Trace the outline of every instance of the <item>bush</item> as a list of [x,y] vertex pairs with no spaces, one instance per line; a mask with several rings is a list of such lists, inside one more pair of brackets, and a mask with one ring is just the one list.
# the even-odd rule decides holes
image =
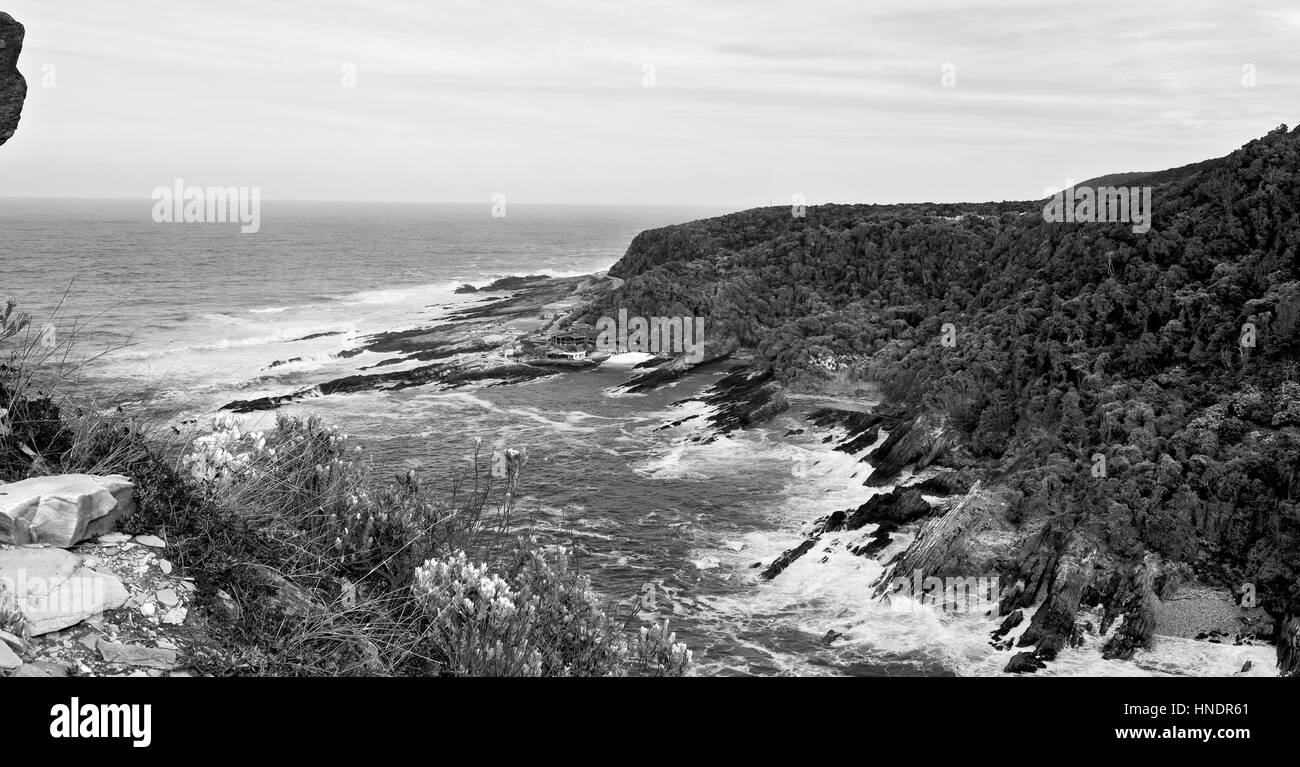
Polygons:
[[681,676],[689,665],[692,654],[669,633],[666,620],[657,632],[643,626],[635,643],[629,642],[623,625],[612,622],[590,590],[588,578],[574,571],[566,549],[560,548],[552,565],[532,541],[520,540],[510,578],[506,578],[470,561],[462,550],[449,557],[430,560],[416,571],[413,593],[427,615],[429,653],[442,658],[447,670],[455,675],[488,676],[622,676],[626,675]]

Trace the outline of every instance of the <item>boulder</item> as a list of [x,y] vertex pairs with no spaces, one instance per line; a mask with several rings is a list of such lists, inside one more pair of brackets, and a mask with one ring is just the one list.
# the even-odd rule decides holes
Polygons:
[[119,475],[97,476],[72,474],[32,478],[0,486],[0,542],[18,545],[41,543],[66,549],[83,540],[109,532],[115,523],[133,510],[133,485],[128,478]]
[[24,27],[8,14],[0,11],[0,145],[4,144],[15,132],[27,91],[26,81],[16,67],[24,37]]
[[1004,669],[1004,673],[1013,673],[1017,674],[1026,673],[1033,673],[1040,669],[1045,668],[1046,664],[1035,656],[1033,652],[1026,651],[1015,654]]
[[810,538],[805,540],[796,547],[786,551],[770,564],[760,575],[763,580],[771,580],[782,572],[795,561],[812,549],[816,543],[815,539]]
[[0,669],[7,670],[15,669],[23,665],[23,661],[19,657],[7,644],[0,642]]
[[27,619],[30,636],[38,636],[75,625],[90,617],[123,606],[129,595],[118,577],[88,567],[80,556],[58,548],[25,547],[0,549],[0,582],[12,597],[18,609]]

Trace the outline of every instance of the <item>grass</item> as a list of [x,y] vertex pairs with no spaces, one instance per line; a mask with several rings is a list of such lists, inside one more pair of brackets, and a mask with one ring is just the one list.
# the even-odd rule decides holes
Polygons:
[[438,484],[414,471],[382,479],[344,433],[313,418],[280,417],[267,433],[244,431],[235,420],[220,420],[198,436],[179,432],[164,418],[149,418],[58,386],[68,376],[67,347],[52,347],[10,303],[0,325],[0,482],[58,473],[124,474],[135,483],[136,511],[120,525],[124,532],[158,534],[168,542],[167,557],[198,585],[196,604],[205,620],[191,632],[186,663],[211,675],[308,675],[679,676],[687,672],[690,654],[663,625],[635,632],[609,616],[587,580],[563,550],[548,555],[516,520],[514,502],[527,460],[513,451],[495,468],[476,454],[460,474]]

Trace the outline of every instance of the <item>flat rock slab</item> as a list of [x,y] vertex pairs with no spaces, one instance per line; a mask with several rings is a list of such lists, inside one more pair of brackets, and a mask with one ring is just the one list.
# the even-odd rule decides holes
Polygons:
[[10,677],[35,677],[44,678],[49,677],[56,678],[69,676],[70,670],[67,665],[53,662],[34,662],[24,664],[12,673]]
[[119,608],[126,603],[129,596],[121,581],[114,575],[96,570],[86,565],[81,556],[58,548],[25,547],[0,549],[0,580],[28,621],[30,636],[38,636],[72,626],[102,612]]
[[170,670],[176,665],[177,653],[173,650],[162,648],[151,648],[138,645],[120,644],[100,639],[99,644],[99,650],[104,660],[111,663],[138,666],[163,670]]
[[23,662],[15,652],[5,643],[0,642],[0,669],[15,669],[23,665]]
[[133,508],[134,486],[127,477],[119,475],[95,476],[80,474],[70,474],[35,478],[0,485],[0,542],[17,545],[38,544],[69,548],[81,541],[110,532],[117,521],[130,513]]

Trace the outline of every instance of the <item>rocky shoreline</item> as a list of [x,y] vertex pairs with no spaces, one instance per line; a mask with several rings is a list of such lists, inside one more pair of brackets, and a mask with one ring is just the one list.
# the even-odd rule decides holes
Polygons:
[[345,359],[367,352],[386,355],[384,359],[353,374],[325,380],[284,393],[228,402],[220,409],[237,413],[277,409],[282,405],[314,397],[369,391],[392,391],[421,386],[432,386],[444,391],[472,384],[499,385],[518,383],[558,374],[556,369],[525,364],[511,354],[517,344],[529,338],[540,336],[555,328],[571,307],[593,292],[605,289],[606,282],[598,275],[558,278],[535,275],[502,279],[474,292],[489,294],[475,303],[450,310],[447,315],[430,325],[375,334],[362,339],[358,345],[335,352],[334,358]]
[[[864,465],[863,493],[873,493],[860,505],[821,518],[803,532],[804,540],[762,567],[760,579],[771,580],[818,546],[843,545],[855,556],[877,558],[899,539],[911,542],[891,557],[871,599],[888,599],[889,573],[901,572],[941,578],[975,572],[998,572],[1001,603],[989,613],[991,646],[1010,653],[1004,671],[1023,674],[1043,668],[1064,650],[1094,642],[1107,658],[1131,658],[1137,650],[1152,648],[1162,635],[1214,642],[1273,642],[1273,623],[1261,609],[1236,605],[1232,595],[1184,569],[1153,562],[1128,574],[1111,573],[1098,588],[1096,555],[1071,550],[1060,533],[1046,526],[1023,531],[1007,521],[1018,495],[997,480],[1010,470],[986,467],[963,451],[939,420],[867,396],[845,396],[808,414],[809,427],[825,431],[835,450],[856,456]],[[555,279],[531,276],[510,279],[510,290],[456,310],[432,326],[375,334],[341,356],[367,351],[393,355],[359,372],[286,394],[228,403],[223,409],[239,412],[270,409],[307,397],[368,390],[396,390],[420,385],[451,389],[473,384],[500,386],[568,373],[518,362],[501,349],[583,317],[587,307],[618,287],[597,276]],[[790,408],[790,393],[770,371],[761,370],[747,350],[729,342],[712,344],[699,362],[658,357],[640,364],[618,391],[637,395],[669,385],[689,375],[725,367],[726,374],[697,399],[709,407],[704,427],[685,439],[706,444],[733,431],[759,426]],[[1094,608],[1102,611],[1095,622],[1082,617]],[[662,428],[671,428],[697,416],[689,416]]]
[[1100,564],[1092,554],[1071,550],[1049,526],[1030,534],[1006,522],[1015,492],[995,482],[975,481],[972,465],[948,455],[944,439],[917,439],[918,425],[899,411],[883,406],[878,413],[828,407],[808,415],[811,426],[829,431],[833,449],[853,455],[872,467],[863,488],[886,488],[856,508],[845,509],[817,519],[802,531],[803,540],[776,557],[760,574],[770,581],[810,552],[839,546],[857,556],[878,559],[901,532],[908,545],[881,563],[886,567],[869,598],[889,600],[895,574],[917,574],[921,580],[969,577],[973,573],[998,573],[998,601],[983,614],[990,628],[989,646],[1008,653],[1003,673],[1031,673],[1045,668],[1065,650],[1094,646],[1105,659],[1130,660],[1139,649],[1158,653],[1161,639],[1237,645],[1276,645],[1281,669],[1287,645],[1278,641],[1274,619],[1261,607],[1241,605],[1232,591],[1198,578],[1190,568],[1167,565],[1152,557],[1131,573],[1100,579],[1106,588],[1095,587]]

